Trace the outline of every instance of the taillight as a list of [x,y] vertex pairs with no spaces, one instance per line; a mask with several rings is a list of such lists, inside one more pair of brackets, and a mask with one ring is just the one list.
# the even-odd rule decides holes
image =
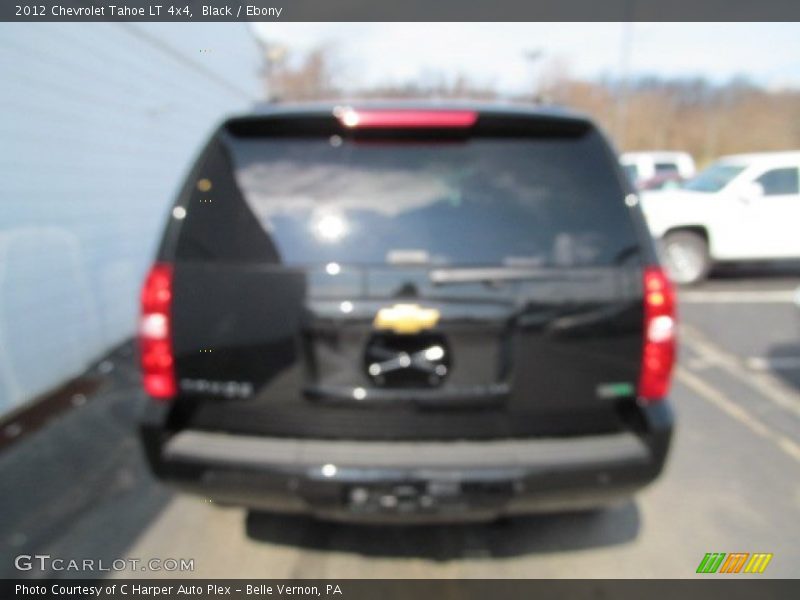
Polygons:
[[141,316],[139,327],[140,361],[143,374],[143,382],[146,392],[152,397],[162,400],[168,400],[175,396],[177,389],[174,367],[174,359],[171,335],[171,313],[173,272],[171,264],[156,263],[147,275],[141,297]]
[[669,390],[671,375],[676,357],[676,304],[674,288],[663,271],[656,267],[647,267],[644,272],[644,340],[641,370],[638,389],[638,397],[648,404],[665,398]]

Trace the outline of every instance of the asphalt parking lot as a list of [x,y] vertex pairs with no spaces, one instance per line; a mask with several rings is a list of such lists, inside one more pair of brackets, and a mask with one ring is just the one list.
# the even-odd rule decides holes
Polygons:
[[[4,577],[32,575],[13,570],[13,557],[22,553],[110,560],[121,557],[194,559],[194,577],[353,577],[419,578],[434,577],[691,577],[706,552],[769,552],[775,555],[762,577],[797,577],[800,571],[800,316],[790,301],[800,282],[800,272],[785,274],[723,274],[702,286],[681,292],[682,343],[673,399],[679,422],[665,476],[630,503],[598,513],[525,518],[484,525],[399,528],[351,526],[258,514],[215,506],[202,499],[176,495],[153,480],[145,468],[132,427],[138,407],[134,392],[137,382],[129,348],[122,348],[103,365],[114,377],[101,393],[0,453],[0,476],[5,486],[0,502],[0,572]],[[171,574],[147,572],[149,577]]]

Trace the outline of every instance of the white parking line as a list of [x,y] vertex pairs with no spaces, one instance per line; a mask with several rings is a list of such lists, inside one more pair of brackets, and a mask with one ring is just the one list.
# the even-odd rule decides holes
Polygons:
[[748,368],[759,371],[782,370],[795,370],[800,369],[800,357],[793,357],[773,357],[769,358],[763,357],[749,357],[746,361]]
[[800,446],[785,436],[774,431],[734,402],[730,400],[723,394],[696,375],[679,366],[677,376],[680,381],[700,396],[713,404],[756,434],[775,444],[778,448],[796,461],[800,462]]
[[698,330],[691,326],[683,324],[680,330],[681,340],[701,359],[710,365],[718,366],[731,376],[746,385],[777,406],[791,413],[796,417],[800,417],[800,395],[788,387],[778,382],[765,372],[754,371],[745,369],[742,360],[720,348],[705,338]]
[[739,291],[678,291],[678,302],[691,303],[751,303],[755,304],[764,303],[794,303],[796,296],[794,290],[743,290]]

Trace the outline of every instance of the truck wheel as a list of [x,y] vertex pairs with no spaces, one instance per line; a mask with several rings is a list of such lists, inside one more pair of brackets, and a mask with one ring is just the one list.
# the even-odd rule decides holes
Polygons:
[[704,280],[708,274],[712,266],[707,243],[703,237],[690,231],[677,231],[667,234],[664,239],[663,247],[667,270],[671,279],[676,283],[683,285],[690,285],[698,283]]

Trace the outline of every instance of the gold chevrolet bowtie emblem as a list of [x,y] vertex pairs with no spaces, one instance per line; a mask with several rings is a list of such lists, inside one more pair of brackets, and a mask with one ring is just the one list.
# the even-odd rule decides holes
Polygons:
[[440,317],[439,310],[430,308],[423,308],[415,304],[397,304],[392,307],[383,308],[379,310],[373,322],[373,328],[381,330],[390,330],[395,333],[411,335],[435,327]]

